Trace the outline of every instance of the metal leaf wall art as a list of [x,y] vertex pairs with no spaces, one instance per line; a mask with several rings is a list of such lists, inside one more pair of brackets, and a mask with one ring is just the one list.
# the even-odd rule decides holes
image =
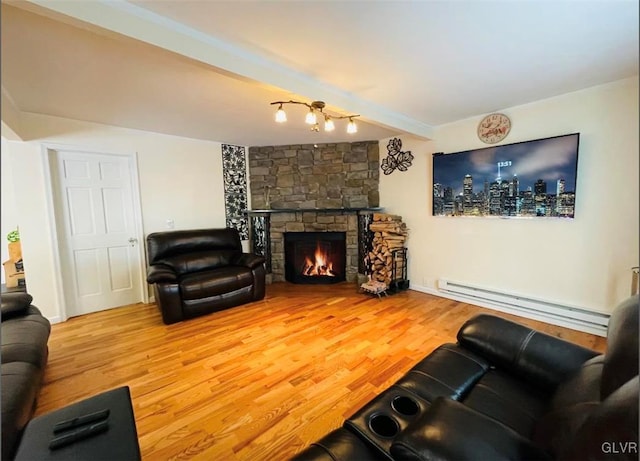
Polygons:
[[398,138],[392,138],[387,145],[388,155],[382,160],[381,167],[385,175],[391,174],[394,170],[405,171],[412,165],[412,161],[414,157],[410,151],[401,152],[402,146],[402,141]]

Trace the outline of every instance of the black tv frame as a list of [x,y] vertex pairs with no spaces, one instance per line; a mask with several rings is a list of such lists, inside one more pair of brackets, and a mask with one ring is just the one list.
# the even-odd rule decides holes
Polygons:
[[562,135],[451,153],[434,153],[432,169],[432,216],[462,216],[516,218],[574,218],[576,197],[580,133]]

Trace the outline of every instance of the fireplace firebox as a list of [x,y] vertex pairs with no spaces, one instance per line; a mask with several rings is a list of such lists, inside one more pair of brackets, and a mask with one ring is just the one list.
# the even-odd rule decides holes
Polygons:
[[285,279],[290,282],[301,284],[329,284],[341,282],[346,280],[346,232],[284,232]]

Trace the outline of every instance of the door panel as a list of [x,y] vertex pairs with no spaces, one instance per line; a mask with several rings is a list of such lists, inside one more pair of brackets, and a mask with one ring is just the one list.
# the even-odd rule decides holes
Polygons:
[[89,179],[89,164],[85,161],[77,160],[73,160],[69,159],[69,160],[64,161],[64,167],[63,171],[66,179]]
[[129,246],[124,246],[122,247],[114,247],[108,248],[108,262],[111,287],[112,292],[113,291],[132,289],[132,274],[129,268],[130,264]]
[[117,163],[105,162],[100,162],[100,169],[101,179],[106,180],[122,180],[122,172]]
[[85,188],[67,188],[67,201],[69,212],[69,217],[70,231],[72,236],[85,235],[95,235],[94,218],[94,211],[92,205],[92,190]]
[[125,211],[126,207],[126,199],[123,195],[122,190],[111,188],[106,188],[102,190],[102,200],[104,205],[105,223],[107,227],[106,232],[108,234],[119,233],[127,231]]
[[142,289],[140,281],[140,256],[137,240],[131,171],[128,157],[123,156],[62,151],[55,151],[54,187],[56,196],[63,199],[57,201],[60,226],[64,235],[61,242],[62,278],[68,305],[68,316],[78,315],[118,306],[135,303],[142,300]]
[[74,257],[75,268],[81,270],[76,270],[77,294],[82,297],[93,296],[100,293],[99,268],[99,262],[98,251],[94,249],[88,249],[86,250],[78,250],[74,251]]

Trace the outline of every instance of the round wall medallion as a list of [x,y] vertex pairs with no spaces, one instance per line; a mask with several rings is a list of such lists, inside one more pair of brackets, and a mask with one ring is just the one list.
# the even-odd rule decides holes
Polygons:
[[477,133],[480,140],[488,144],[494,144],[506,138],[511,128],[511,121],[506,115],[499,113],[496,113],[485,116],[480,122],[478,126]]

